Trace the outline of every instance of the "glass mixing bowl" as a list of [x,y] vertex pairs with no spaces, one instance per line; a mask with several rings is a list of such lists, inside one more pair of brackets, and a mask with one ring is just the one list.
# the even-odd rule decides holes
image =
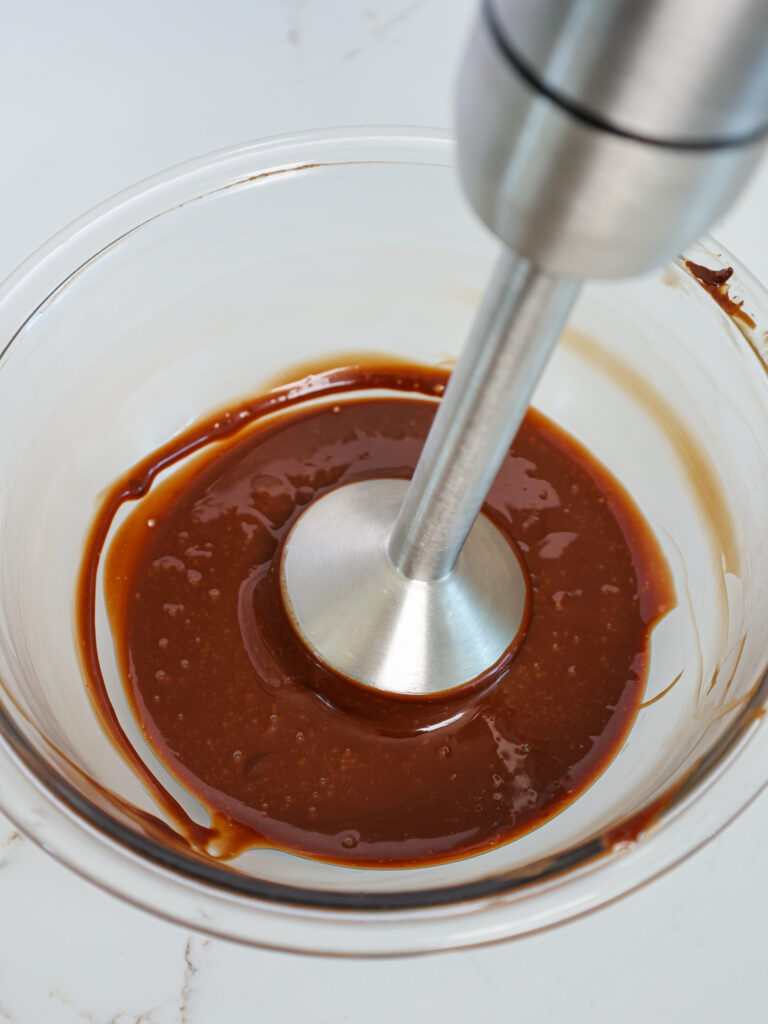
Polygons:
[[[251,851],[230,862],[208,862],[146,832],[134,810],[158,810],[101,728],[83,685],[73,624],[75,584],[82,547],[102,490],[120,473],[209,409],[259,391],[292,366],[345,353],[380,352],[433,364],[457,355],[497,247],[469,211],[458,190],[451,141],[426,131],[354,130],[280,138],[227,150],[171,170],[109,201],[58,235],[5,282],[0,297],[0,805],[19,828],[75,871],[132,902],[191,927],[245,942],[284,949],[356,955],[408,953],[478,944],[526,934],[591,910],[651,879],[695,850],[756,796],[768,777],[768,730],[765,724],[768,599],[768,376],[765,365],[768,293],[714,241],[695,247],[688,256],[712,267],[734,266],[731,287],[755,322],[754,330],[729,318],[679,262],[641,281],[588,285],[535,397],[535,404],[587,445],[627,487],[657,534],[674,574],[679,606],[654,630],[645,705],[615,760],[585,794],[551,821],[515,842],[455,863],[405,870],[354,870],[274,851]],[[175,787],[146,747],[122,696],[103,607],[97,609],[103,664],[118,714],[136,747],[170,787]]]

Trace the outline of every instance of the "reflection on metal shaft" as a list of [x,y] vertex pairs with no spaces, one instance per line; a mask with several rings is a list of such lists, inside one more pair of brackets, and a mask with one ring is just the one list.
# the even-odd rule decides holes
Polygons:
[[442,579],[451,571],[502,462],[520,426],[535,387],[578,293],[580,282],[574,278],[546,274],[528,261],[506,251],[498,262],[444,396],[389,541],[389,555],[395,567],[408,578],[428,581]]

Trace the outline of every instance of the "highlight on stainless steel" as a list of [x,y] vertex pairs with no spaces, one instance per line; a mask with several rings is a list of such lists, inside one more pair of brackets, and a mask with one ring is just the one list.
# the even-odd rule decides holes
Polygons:
[[765,58],[768,35],[768,4],[761,0],[603,0],[596,4],[579,0],[486,0],[485,12],[515,62],[535,80],[539,88],[589,118],[605,123],[610,129],[672,145],[704,145],[740,144],[768,128],[768,63]]
[[346,485],[313,503],[300,516],[285,544],[281,571],[284,601],[304,642],[330,667],[367,685],[399,693],[434,693],[465,684],[493,665],[517,637],[525,612],[527,585],[523,570],[509,543],[479,511],[524,416],[533,390],[579,290],[578,280],[542,273],[528,262],[506,252],[499,259],[437,413],[411,483],[378,481]]
[[281,568],[284,599],[305,642],[333,668],[365,684],[405,694],[430,694],[466,683],[492,665],[515,639],[524,620],[527,583],[514,550],[479,511],[584,279],[632,276],[662,264],[695,238],[732,203],[762,153],[768,119],[768,2],[755,0],[700,5],[684,0],[483,0],[465,53],[457,90],[457,160],[464,190],[476,211],[507,248],[498,263],[440,407],[410,485],[386,480],[347,485],[323,497],[303,511],[288,538]]
[[431,695],[468,683],[498,661],[517,636],[524,623],[528,586],[518,556],[502,534],[483,514],[477,518],[453,571],[443,579],[430,582],[410,579],[396,570],[387,555],[387,540],[409,484],[401,480],[372,480],[340,486],[309,505],[293,526],[284,549],[280,575],[284,601],[305,644],[325,663],[360,683],[402,695]]
[[450,572],[526,412],[536,384],[568,316],[579,289],[578,280],[545,274],[527,261],[505,251],[499,259],[441,403],[387,548],[394,566],[407,577],[426,581],[442,579]]
[[642,273],[674,257],[728,208],[745,182],[762,151],[768,110],[768,5],[762,0],[736,0],[731,4],[694,5],[688,0],[600,0],[600,4],[573,0],[486,0],[477,17],[459,75],[456,97],[457,156],[463,187],[479,216],[506,245],[547,270],[587,278],[622,277]]

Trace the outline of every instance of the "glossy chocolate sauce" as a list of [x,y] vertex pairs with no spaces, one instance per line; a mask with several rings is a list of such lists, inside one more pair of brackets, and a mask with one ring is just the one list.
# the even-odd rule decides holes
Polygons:
[[743,303],[735,301],[730,295],[728,283],[733,275],[734,269],[730,267],[714,270],[686,259],[685,266],[699,283],[732,319],[743,324],[749,328],[755,328],[755,321],[743,308]]
[[[530,411],[489,495],[484,511],[518,547],[529,575],[532,591],[527,634],[521,646],[468,688],[426,699],[375,693],[328,670],[298,640],[282,606],[278,569],[282,544],[297,516],[314,498],[343,483],[380,477],[411,476],[448,376],[440,370],[394,365],[318,373],[201,423],[148,458],[109,490],[90,539],[80,581],[79,629],[91,691],[105,725],[191,846],[215,856],[233,856],[249,846],[269,846],[342,863],[372,866],[419,865],[475,853],[520,835],[550,818],[590,785],[617,752],[638,709],[645,681],[649,631],[674,602],[669,573],[656,543],[625,491],[581,446],[537,412]],[[196,826],[143,766],[119,726],[101,677],[93,620],[98,563],[113,517],[124,502],[139,499],[109,546],[105,567],[105,592],[118,658],[132,706],[146,738],[169,770],[211,813],[211,827]],[[196,450],[198,456],[160,481],[157,474]]]

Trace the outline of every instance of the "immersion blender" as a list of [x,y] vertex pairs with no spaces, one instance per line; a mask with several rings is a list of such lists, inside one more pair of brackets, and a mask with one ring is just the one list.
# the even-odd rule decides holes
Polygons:
[[399,694],[430,695],[465,685],[494,665],[515,640],[524,621],[528,582],[515,551],[480,509],[523,419],[534,390],[585,279],[630,277],[664,264],[698,236],[731,204],[759,159],[768,129],[768,2],[756,0],[485,0],[477,15],[458,79],[456,128],[459,173],[468,201],[504,246],[442,400],[411,482],[385,479],[346,484],[313,502],[296,521],[285,546],[280,573],[285,603],[304,642],[331,668],[367,686]]

